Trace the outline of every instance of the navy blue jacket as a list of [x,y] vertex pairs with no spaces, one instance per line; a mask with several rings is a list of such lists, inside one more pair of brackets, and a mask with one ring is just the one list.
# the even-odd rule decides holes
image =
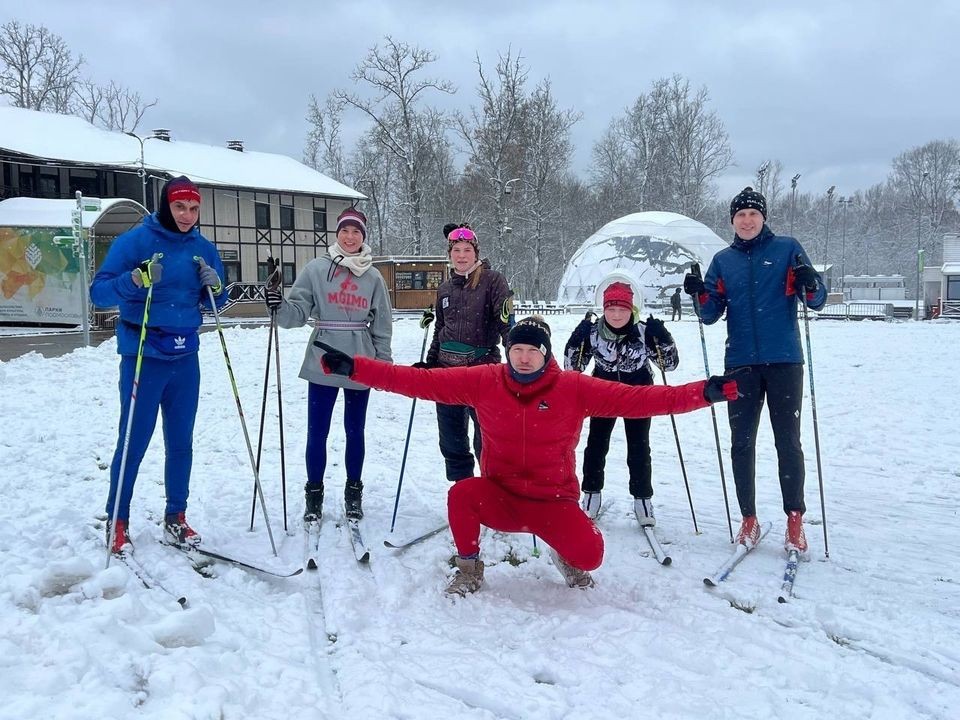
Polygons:
[[[148,321],[152,334],[148,336],[148,341],[168,332],[181,337],[188,333],[195,334],[202,323],[200,305],[210,308],[209,293],[200,281],[195,255],[201,257],[223,278],[224,269],[216,247],[195,228],[186,233],[177,233],[162,227],[154,213],[143,220],[142,224],[118,236],[113,242],[102,265],[94,277],[90,289],[90,300],[98,307],[119,306],[120,320],[117,324],[118,353],[122,355],[136,355],[148,289],[138,287],[131,278],[131,271],[157,253],[163,254],[159,262],[163,267],[161,279],[154,287]],[[144,356],[170,359],[176,357],[147,342],[144,346]],[[222,307],[227,302],[227,292],[222,292],[216,299],[217,306]]]
[[[704,323],[713,324],[727,311],[727,335],[725,365],[727,369],[748,365],[782,363],[803,364],[797,312],[797,295],[794,290],[793,268],[799,256],[801,262],[810,265],[810,260],[796,238],[776,235],[765,225],[756,239],[747,242],[735,236],[733,244],[715,255],[704,279],[706,291],[701,297],[701,317]],[[822,281],[818,277],[817,290],[806,293],[805,303],[816,311],[825,305],[827,293]]]

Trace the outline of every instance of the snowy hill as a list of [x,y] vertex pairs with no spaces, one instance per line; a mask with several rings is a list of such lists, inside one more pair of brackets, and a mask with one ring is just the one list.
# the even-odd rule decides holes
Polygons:
[[[163,502],[161,436],[153,438],[134,495],[130,527],[138,554],[155,575],[190,598],[186,611],[164,593],[144,588],[120,562],[103,571],[102,513],[118,418],[117,358],[113,341],[51,360],[34,354],[0,365],[3,406],[0,457],[5,522],[0,527],[0,718],[367,719],[502,718],[957,718],[960,705],[960,574],[954,552],[960,479],[960,393],[956,377],[959,323],[818,323],[812,325],[830,551],[825,562],[809,397],[803,407],[811,561],[801,566],[791,604],[777,604],[784,524],[768,421],[761,422],[758,459],[758,510],[774,527],[768,539],[719,589],[706,590],[701,582],[731,551],[708,410],[676,418],[701,533],[694,534],[668,418],[654,419],[652,435],[657,529],[675,560],[671,568],[658,565],[630,517],[621,426],[614,430],[605,495],[613,504],[601,520],[607,551],[593,591],[568,590],[546,554],[534,557],[531,536],[485,533],[482,544],[487,584],[478,594],[454,603],[442,596],[453,548],[446,532],[399,555],[385,548],[411,401],[375,392],[368,417],[365,530],[374,555],[368,567],[357,565],[339,520],[343,481],[340,405],[335,416],[319,570],[283,580],[213,564],[205,578],[180,554],[158,543]],[[261,518],[248,534],[252,478],[219,343],[206,333],[201,346],[202,379],[189,518],[209,543],[267,561],[271,554]],[[309,331],[281,331],[290,536],[283,534],[275,395],[270,396],[262,476],[283,566],[299,563],[307,384],[296,377]],[[443,478],[433,405],[419,402],[395,536],[405,539],[444,522],[447,484]],[[254,442],[259,415],[267,330],[231,328],[225,331]],[[698,326],[687,319],[671,324],[682,358],[672,384],[703,377]],[[414,318],[395,321],[394,353],[399,363],[416,361],[423,335]],[[724,328],[706,329],[712,368],[721,368]],[[561,346],[580,317],[551,317],[555,346]],[[735,522],[725,410],[717,410]]]

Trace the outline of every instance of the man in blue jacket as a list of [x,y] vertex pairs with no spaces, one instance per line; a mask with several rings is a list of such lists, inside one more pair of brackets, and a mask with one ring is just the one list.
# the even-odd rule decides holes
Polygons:
[[[161,191],[159,209],[138,226],[116,238],[90,287],[91,302],[100,307],[120,306],[116,329],[118,353],[121,357],[119,383],[121,406],[118,441],[111,465],[107,512],[112,519],[117,485],[122,485],[112,552],[120,553],[129,541],[128,520],[134,482],[155,427],[158,411],[162,409],[165,450],[164,474],[166,497],[164,537],[173,544],[199,545],[200,537],[185,521],[192,457],[192,439],[199,394],[198,330],[202,322],[200,306],[210,307],[209,285],[219,308],[228,300],[222,286],[223,266],[216,247],[199,233],[198,226],[201,197],[196,185],[183,176],[168,181]],[[148,292],[152,284],[153,290],[124,476],[122,483],[118,483],[141,330]]]
[[761,539],[755,506],[755,441],[765,397],[777,448],[783,509],[787,516],[785,549],[796,548],[805,554],[807,546],[802,520],[804,511],[804,459],[800,439],[800,412],[803,387],[803,360],[797,314],[798,298],[814,310],[825,305],[827,290],[799,242],[792,237],[778,236],[765,224],[767,207],[764,196],[748,187],[733,198],[729,210],[735,234],[733,244],[715,255],[703,280],[692,273],[685,277],[684,290],[695,298],[695,305],[703,322],[711,325],[727,312],[726,373],[742,368],[750,368],[737,376],[741,397],[727,406],[732,443],[731,458],[742,522],[736,541],[751,548]]

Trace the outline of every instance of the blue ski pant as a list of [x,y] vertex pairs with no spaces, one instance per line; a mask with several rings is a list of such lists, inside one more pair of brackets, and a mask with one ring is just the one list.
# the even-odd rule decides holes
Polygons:
[[[306,462],[307,484],[322,486],[327,462],[327,442],[331,425],[333,410],[340,388],[310,382],[308,390],[308,431],[305,456]],[[365,425],[370,389],[361,390],[344,388],[345,469],[348,480],[361,480],[365,454]]]
[[[143,357],[136,397],[118,512],[118,519],[128,519],[131,499],[139,468],[154,432],[158,411],[162,412],[165,453],[164,476],[166,499],[165,515],[186,511],[192,462],[193,432],[198,405],[200,373],[198,355],[194,353],[173,361]],[[112,517],[121,464],[137,359],[133,356],[121,356],[119,386],[121,404],[118,441],[111,465],[109,490],[106,511]]]

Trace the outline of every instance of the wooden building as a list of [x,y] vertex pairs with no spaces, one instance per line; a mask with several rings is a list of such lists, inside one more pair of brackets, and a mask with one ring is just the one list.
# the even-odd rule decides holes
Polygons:
[[365,198],[362,194],[284,155],[247,151],[241,141],[234,140],[221,147],[175,140],[167,130],[156,130],[145,138],[99,129],[81,118],[0,106],[0,200],[15,197],[71,199],[78,189],[87,197],[134,199],[153,212],[162,186],[169,178],[184,174],[200,187],[202,199],[200,222],[202,233],[217,245],[226,268],[226,283],[255,283],[265,278],[267,257],[272,256],[282,264],[285,285],[290,286],[302,266],[322,253],[335,238],[336,218],[343,209]]
[[449,262],[447,256],[383,256],[374,258],[373,264],[379,270],[385,281],[390,295],[391,306],[396,310],[422,310],[436,302],[436,290],[449,275]]

